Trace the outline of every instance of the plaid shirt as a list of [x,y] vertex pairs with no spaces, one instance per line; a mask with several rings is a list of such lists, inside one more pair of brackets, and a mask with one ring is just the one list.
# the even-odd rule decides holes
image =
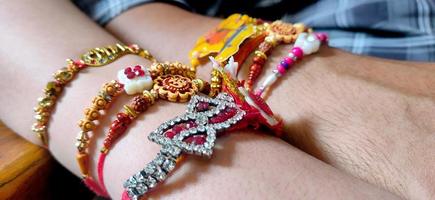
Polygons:
[[[306,0],[301,3],[297,1],[266,0],[248,1],[224,0],[211,1],[207,0],[173,0],[166,1],[194,12],[206,15],[224,17],[235,12],[242,13],[268,20],[280,19],[290,22],[302,22],[312,27],[317,31],[327,32],[330,36],[329,46],[339,48],[357,54],[368,55],[393,59],[420,61],[435,61],[435,0],[316,0]],[[116,16],[132,7],[154,1],[150,0],[74,0],[75,4],[99,24],[104,25]]]

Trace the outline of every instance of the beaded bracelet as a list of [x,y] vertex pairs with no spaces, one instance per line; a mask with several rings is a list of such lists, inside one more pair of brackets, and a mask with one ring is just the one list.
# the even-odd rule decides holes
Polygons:
[[189,154],[202,155],[209,157],[212,155],[216,137],[225,134],[225,131],[232,131],[244,129],[250,126],[255,127],[264,126],[268,127],[275,132],[281,132],[282,126],[282,122],[275,117],[267,105],[260,97],[256,96],[243,88],[241,83],[232,76],[233,72],[224,70],[236,68],[237,63],[233,62],[229,62],[223,69],[217,68],[216,70],[222,78],[224,92],[218,94],[216,98],[209,98],[202,96],[194,96],[188,104],[186,113],[162,124],[147,137],[155,143],[162,145],[162,147],[155,159],[148,163],[144,169],[132,176],[124,183],[125,190],[121,199],[138,199],[142,196],[148,193],[160,183],[162,183],[175,168],[177,163],[179,163],[183,154]]
[[297,37],[300,33],[308,31],[311,32],[311,30],[307,29],[304,24],[298,23],[293,25],[288,23],[283,22],[278,20],[270,24],[266,24],[266,31],[267,36],[264,41],[260,44],[258,48],[255,52],[253,60],[253,64],[250,67],[249,76],[248,74],[248,79],[245,86],[250,91],[254,83],[259,76],[267,59],[268,56],[271,52],[274,47],[280,44],[289,44],[295,41]]
[[89,155],[87,149],[89,143],[90,137],[88,133],[94,130],[96,126],[94,121],[98,120],[101,116],[100,110],[104,110],[108,107],[115,97],[123,92],[122,84],[115,80],[105,83],[97,96],[93,98],[92,106],[85,109],[85,118],[79,121],[79,126],[81,130],[77,137],[76,148],[77,146],[78,152],[76,158],[85,184],[93,191],[97,194],[101,196],[108,197],[107,192],[102,189],[99,185],[92,180],[89,175]]
[[42,143],[46,148],[48,144],[48,137],[47,133],[50,116],[56,104],[56,100],[62,93],[63,88],[70,82],[71,82],[76,74],[83,69],[90,66],[93,67],[98,67],[106,65],[116,60],[124,55],[131,54],[135,54],[145,58],[151,58],[149,52],[142,49],[136,45],[127,46],[120,44],[115,44],[117,45],[92,49],[81,56],[81,60],[74,61],[70,59],[67,59],[67,66],[57,71],[53,76],[54,80],[47,83],[44,90],[44,95],[38,99],[38,104],[34,109],[36,122],[32,126],[32,130],[42,142]]
[[293,47],[285,58],[281,60],[280,64],[277,65],[270,75],[268,75],[264,81],[255,92],[255,95],[262,96],[265,90],[275,83],[278,78],[282,76],[292,67],[293,67],[297,60],[301,60],[304,56],[312,54],[318,51],[321,43],[327,42],[328,38],[327,34],[321,33],[300,33]]
[[[101,148],[97,166],[98,176],[98,180],[103,190],[105,190],[104,177],[103,171],[105,159],[115,141],[119,139],[126,132],[128,127],[132,122],[135,119],[149,107],[154,104],[156,100],[161,99],[167,100],[171,102],[186,102],[195,94],[199,92],[208,94],[209,88],[209,84],[201,79],[194,79],[193,74],[185,72],[190,72],[189,67],[180,63],[176,62],[174,63],[168,63],[164,64],[158,63],[153,64],[150,69],[153,73],[154,77],[154,82],[153,89],[143,91],[142,95],[135,96],[129,104],[124,106],[124,111],[117,114],[117,118],[112,122],[108,133],[107,133],[103,143],[103,147]],[[128,85],[123,86],[128,88]]]

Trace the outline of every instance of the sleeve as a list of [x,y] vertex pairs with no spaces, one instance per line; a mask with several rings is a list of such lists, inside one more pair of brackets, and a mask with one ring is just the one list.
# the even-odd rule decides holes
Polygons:
[[330,37],[330,46],[343,49],[356,54],[370,55],[375,56],[394,59],[420,61],[435,61],[435,1],[429,0],[363,0],[359,1],[341,0],[325,0],[314,4],[293,15],[288,15],[284,16],[283,20],[293,22],[299,21],[308,24],[317,31],[321,31],[329,33]]

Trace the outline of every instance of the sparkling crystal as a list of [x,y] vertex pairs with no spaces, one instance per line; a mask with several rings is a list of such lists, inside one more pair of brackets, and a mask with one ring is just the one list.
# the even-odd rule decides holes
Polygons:
[[206,115],[199,115],[198,117],[197,115],[196,122],[199,124],[206,124],[208,121],[208,119]]
[[164,163],[165,159],[165,157],[159,153],[157,157],[155,158],[153,162],[157,165],[160,166]]
[[154,178],[150,176],[148,177],[147,178],[145,182],[146,184],[149,188],[154,188],[157,184],[157,180]]
[[230,124],[226,123],[224,123],[222,124],[223,128],[229,128],[230,126]]
[[155,172],[156,168],[156,166],[154,164],[150,163],[145,167],[144,172],[147,174],[153,174]]
[[142,172],[140,172],[134,175],[135,180],[136,178],[137,183],[144,182],[145,180],[144,176],[140,173]]
[[197,128],[198,131],[203,132],[205,131],[205,126],[203,125],[199,125]]
[[175,163],[176,165],[175,161],[171,160],[168,159],[167,161],[166,159],[162,166],[164,170],[168,172],[172,171],[175,167]]
[[154,176],[157,180],[162,181],[166,178],[166,174],[162,169],[158,168],[153,175],[154,175]]
[[141,195],[147,192],[148,191],[148,187],[144,184],[146,183],[140,182],[142,183],[138,183],[135,187],[136,191],[137,191],[138,195]]
[[202,148],[202,146],[200,145],[194,145],[193,150],[196,152],[200,152]]
[[136,197],[136,190],[133,188],[130,187],[126,189],[128,195],[132,200],[135,195]]
[[124,182],[123,186],[125,187],[123,188],[127,188],[132,186],[136,184],[137,184],[137,183],[136,179],[132,176],[131,178],[130,176],[128,180]]
[[210,134],[208,135],[206,140],[208,141],[212,141],[216,140],[216,136],[214,134]]

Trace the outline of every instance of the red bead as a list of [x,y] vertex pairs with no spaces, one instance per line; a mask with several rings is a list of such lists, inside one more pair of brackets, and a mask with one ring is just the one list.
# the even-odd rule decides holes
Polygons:
[[123,113],[118,113],[117,115],[117,119],[121,122],[126,124],[130,124],[132,120],[131,119],[127,114]]
[[284,75],[286,71],[285,67],[281,65],[278,65],[277,67],[277,71],[282,75]]
[[257,64],[263,65],[265,63],[265,59],[262,57],[255,56],[253,59],[253,62]]
[[285,57],[284,60],[288,65],[290,67],[294,64],[294,60],[293,59],[289,57]]
[[107,148],[111,146],[112,144],[112,142],[107,140],[106,138],[103,143],[103,146]]
[[257,72],[257,71],[262,69],[262,66],[258,64],[254,63],[256,64],[254,64],[251,66],[251,70],[255,72],[256,74]]
[[298,47],[294,47],[294,49],[293,47],[291,51],[298,59],[302,59],[303,57],[303,51],[302,49]]
[[122,123],[112,123],[111,127],[110,128],[109,133],[111,136],[112,137],[117,137],[124,133],[126,131],[127,127],[128,126],[126,126]]

